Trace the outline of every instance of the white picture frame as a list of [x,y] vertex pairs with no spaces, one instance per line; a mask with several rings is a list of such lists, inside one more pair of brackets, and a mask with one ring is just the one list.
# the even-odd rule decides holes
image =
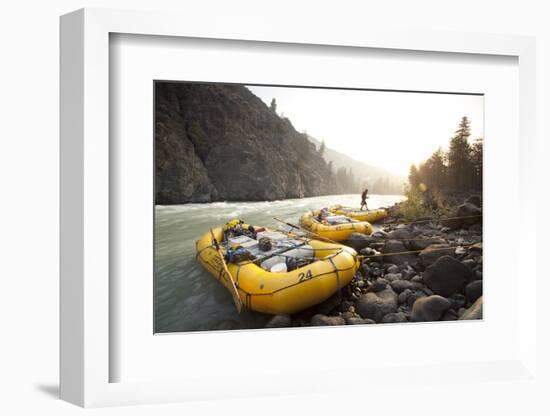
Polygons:
[[[278,25],[265,24],[260,27],[242,22],[225,22],[221,20],[210,26],[199,20],[186,19],[186,25],[181,24],[183,17],[176,14],[98,9],[83,9],[61,17],[61,301],[60,320],[61,398],[81,406],[95,406],[182,401],[203,398],[318,392],[327,392],[346,388],[345,382],[328,385],[316,383],[314,374],[294,374],[290,382],[287,374],[274,374],[262,383],[255,383],[243,377],[236,383],[233,374],[222,374],[215,383],[206,378],[189,380],[134,383],[110,382],[109,363],[116,359],[109,347],[110,328],[109,239],[110,216],[109,197],[109,36],[114,33],[197,38],[273,42],[284,44],[329,45],[337,47],[375,48],[446,53],[497,55],[517,57],[519,66],[519,135],[521,142],[518,157],[520,168],[519,206],[521,211],[519,225],[524,231],[518,238],[518,259],[526,259],[528,242],[535,240],[534,229],[525,222],[530,195],[534,195],[534,185],[529,179],[535,173],[535,154],[529,150],[535,141],[535,40],[529,37],[463,33],[403,32],[372,29],[328,35],[322,28],[313,26],[305,33],[296,29],[281,31]],[[498,362],[458,363],[442,363],[440,367],[418,365],[412,372],[426,382],[434,382],[442,368],[455,372],[455,377],[466,379],[466,375],[485,373],[480,379],[491,379],[499,374],[508,379],[526,380],[535,377],[536,325],[527,318],[519,330],[517,355]],[[536,308],[536,300],[528,292],[517,291],[520,316],[529,316]],[[399,373],[399,369],[375,368],[371,366],[369,372],[380,380]],[[528,278],[535,284],[536,271],[532,269]],[[329,375],[336,380],[343,376],[336,372]],[[232,389],[223,389],[230,383],[237,384]],[[234,26],[245,29],[235,34]]]

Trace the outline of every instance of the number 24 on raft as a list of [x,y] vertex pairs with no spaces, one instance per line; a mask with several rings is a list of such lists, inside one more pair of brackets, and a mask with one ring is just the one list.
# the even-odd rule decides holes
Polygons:
[[299,276],[299,282],[301,282],[312,278],[313,276],[311,270],[308,270],[308,271],[304,273],[304,272],[299,273],[298,278]]

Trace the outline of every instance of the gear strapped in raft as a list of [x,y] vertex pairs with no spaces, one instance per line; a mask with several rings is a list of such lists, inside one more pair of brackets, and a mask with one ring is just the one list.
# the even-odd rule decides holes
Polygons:
[[[198,262],[228,289],[234,284],[241,300],[246,307],[258,312],[274,314],[292,314],[322,302],[350,283],[358,267],[357,253],[350,247],[307,238],[288,232],[275,231],[264,227],[251,227],[239,220],[229,226],[213,229],[212,234],[206,233],[196,244]],[[233,278],[232,283],[219,278],[221,270],[225,265]],[[271,245],[269,250],[263,252],[259,242],[269,238]],[[221,261],[213,245],[213,239],[217,240],[224,256]],[[235,228],[248,231],[250,235],[234,235]],[[246,256],[241,257],[229,254],[239,249],[241,254],[246,251]]]

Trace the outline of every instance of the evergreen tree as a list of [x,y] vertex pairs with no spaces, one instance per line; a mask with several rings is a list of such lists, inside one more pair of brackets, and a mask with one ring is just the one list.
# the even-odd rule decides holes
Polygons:
[[474,142],[472,146],[471,152],[472,172],[472,186],[474,190],[481,191],[482,189],[482,180],[483,158],[483,138],[477,138]]
[[470,158],[471,154],[471,147],[468,141],[470,134],[470,122],[467,117],[463,117],[455,134],[451,139],[449,147],[448,157],[448,178],[447,185],[453,190],[458,191],[462,191],[466,190],[470,187],[471,181],[470,171],[472,167]]
[[432,154],[430,158],[417,165],[411,165],[409,172],[409,183],[414,190],[421,184],[426,185],[426,189],[431,192],[460,192],[473,190],[482,191],[483,147],[483,138],[476,139],[473,144],[469,144],[470,130],[470,122],[467,117],[463,117],[460,122],[458,128],[450,141],[448,153],[440,148]]
[[411,164],[409,171],[409,175],[408,177],[410,185],[415,188],[421,183],[420,176],[419,172],[416,166],[417,165]]
[[326,148],[325,142],[326,141],[322,140],[319,150],[320,155],[323,156],[325,152]]

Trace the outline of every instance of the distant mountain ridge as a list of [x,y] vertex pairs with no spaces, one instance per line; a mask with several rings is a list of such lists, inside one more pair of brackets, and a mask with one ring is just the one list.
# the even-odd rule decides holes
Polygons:
[[[361,187],[366,185],[371,193],[390,194],[396,193],[400,195],[403,191],[403,185],[408,182],[406,177],[399,175],[382,168],[365,163],[325,146],[324,159],[328,162],[332,162],[333,169],[336,171],[341,168],[351,169],[355,177],[359,182]],[[308,139],[314,144],[318,150],[321,146],[321,142],[313,137],[308,135]]]

